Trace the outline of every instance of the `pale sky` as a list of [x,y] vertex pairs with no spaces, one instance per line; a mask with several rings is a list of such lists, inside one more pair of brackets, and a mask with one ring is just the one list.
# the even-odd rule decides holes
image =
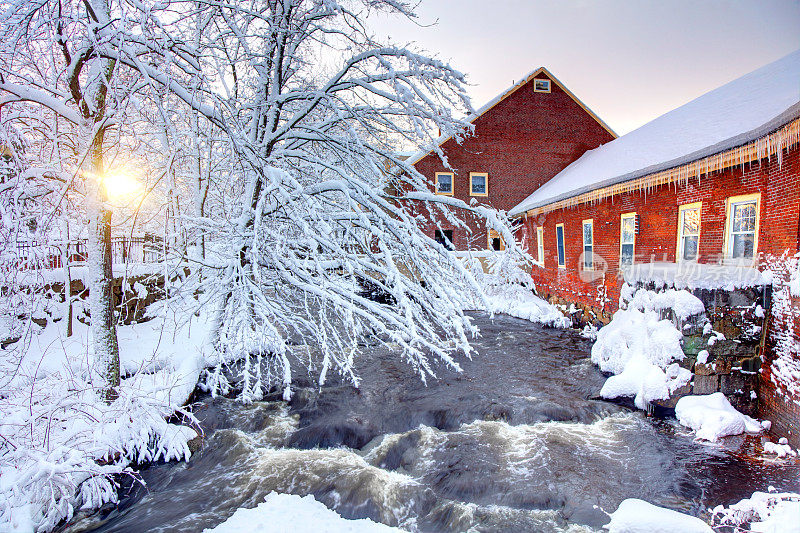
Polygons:
[[392,44],[414,44],[468,74],[475,109],[481,106],[538,66],[544,66],[620,135],[706,92],[800,48],[800,0],[756,0],[752,1],[706,0],[423,0],[417,10],[421,27],[405,20],[372,17],[371,26],[379,37],[391,39]]

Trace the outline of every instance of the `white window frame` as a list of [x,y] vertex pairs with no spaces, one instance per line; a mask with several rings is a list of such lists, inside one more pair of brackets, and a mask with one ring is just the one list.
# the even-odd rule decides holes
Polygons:
[[[453,196],[454,192],[455,184],[455,177],[454,173],[450,172],[435,172],[435,193],[439,195]],[[449,192],[439,192],[439,179],[440,175],[445,175],[450,177],[451,188]]]
[[[469,177],[470,196],[484,197],[488,196],[488,173],[480,172],[470,172]],[[485,193],[478,193],[474,192],[473,187],[473,177],[483,177],[485,185]]]
[[[679,206],[678,217],[677,237],[676,260],[679,262],[685,261],[692,262],[697,262],[700,254],[699,251],[700,238],[702,230],[702,202],[693,202],[695,203],[684,204]],[[698,229],[696,235],[688,235],[684,234],[684,212],[697,210],[700,215],[698,218]],[[697,256],[693,259],[686,259],[683,257],[684,251],[684,238],[697,236],[698,245],[697,248]]]
[[[584,259],[581,265],[584,271],[594,271],[594,242],[593,219],[586,219],[582,221],[582,240],[583,244],[582,253],[584,255]],[[591,242],[587,244],[585,231],[587,224],[590,228],[591,232]],[[587,247],[591,247],[590,256],[585,255]],[[591,259],[587,262],[587,258]]]
[[[564,224],[560,223],[556,225],[556,256],[558,268],[562,269],[566,269],[566,248],[565,244],[566,238]],[[559,227],[561,230],[561,254],[559,254]]]
[[[631,266],[635,264],[636,248],[636,220],[637,212],[629,212],[621,214],[620,219],[620,238],[619,261],[620,268],[627,266]],[[632,219],[634,228],[633,235],[633,242],[624,242],[623,237],[624,219]],[[629,265],[623,264],[623,245],[627,244],[631,244],[633,248],[631,256],[631,264]]]
[[540,266],[544,266],[544,229],[543,225],[536,228],[537,242],[537,247],[538,263]]
[[[535,78],[533,81],[534,92],[541,93],[551,93],[552,85],[552,81],[548,79],[540,78]],[[536,86],[538,82],[546,83],[547,87],[546,89],[540,89]]]
[[[761,193],[752,193],[754,194],[740,195],[726,198],[726,214],[725,229],[723,249],[723,256],[726,260],[733,261],[753,261],[757,258],[758,250],[760,227],[761,201]],[[733,258],[733,221],[734,206],[748,203],[755,203],[755,222],[753,242],[753,258]]]

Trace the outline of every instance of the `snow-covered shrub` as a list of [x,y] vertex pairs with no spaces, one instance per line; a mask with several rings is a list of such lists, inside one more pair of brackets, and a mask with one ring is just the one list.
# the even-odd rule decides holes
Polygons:
[[[37,334],[13,362],[6,358],[0,362],[0,523],[24,530],[49,530],[81,508],[92,509],[117,499],[115,476],[121,474],[136,475],[128,466],[137,463],[188,459],[190,453],[187,442],[198,435],[194,429],[166,421],[177,412],[190,422],[195,419],[181,407],[194,389],[203,359],[184,335],[165,332],[152,322],[120,328],[122,346],[136,345],[140,350],[134,354],[129,351],[122,367],[134,373],[120,382],[118,398],[109,404],[102,399],[102,380],[90,354],[86,353],[87,326],[79,325],[73,337],[63,338],[57,324],[50,324]],[[161,356],[148,361],[158,346]],[[172,358],[176,352],[183,354],[183,358]]]
[[781,257],[769,256],[764,257],[762,262],[771,273],[773,281],[772,304],[770,312],[772,319],[771,335],[774,339],[774,357],[771,363],[770,379],[775,383],[778,394],[785,392],[795,396],[800,395],[800,343],[796,343],[796,324],[800,316],[800,308],[792,300],[793,296],[800,296],[800,254],[794,256],[784,253]]
[[686,291],[669,290],[658,293],[641,289],[635,292],[624,286],[622,293],[630,298],[624,308],[616,312],[608,325],[599,330],[596,341],[592,348],[591,360],[603,371],[615,374],[606,381],[600,393],[605,398],[632,396],[637,407],[645,410],[650,400],[665,399],[678,388],[688,383],[692,373],[678,365],[677,361],[682,361],[685,357],[681,346],[682,334],[673,321],[662,317],[668,309],[680,320],[704,313],[704,307],[701,301]]

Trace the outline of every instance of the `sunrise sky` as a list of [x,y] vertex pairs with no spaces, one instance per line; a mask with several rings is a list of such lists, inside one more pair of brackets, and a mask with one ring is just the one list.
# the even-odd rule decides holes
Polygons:
[[418,8],[419,24],[378,16],[371,19],[376,34],[397,44],[413,43],[469,74],[473,104],[477,108],[539,66],[544,66],[621,135],[712,89],[800,48],[800,1],[664,0],[495,0],[424,0]]

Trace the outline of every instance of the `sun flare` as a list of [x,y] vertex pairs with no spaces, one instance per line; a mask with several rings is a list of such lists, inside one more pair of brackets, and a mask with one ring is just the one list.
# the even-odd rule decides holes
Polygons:
[[131,200],[141,195],[144,189],[142,183],[135,178],[131,173],[124,170],[118,170],[106,173],[103,177],[102,182],[108,196],[109,200],[116,203]]

